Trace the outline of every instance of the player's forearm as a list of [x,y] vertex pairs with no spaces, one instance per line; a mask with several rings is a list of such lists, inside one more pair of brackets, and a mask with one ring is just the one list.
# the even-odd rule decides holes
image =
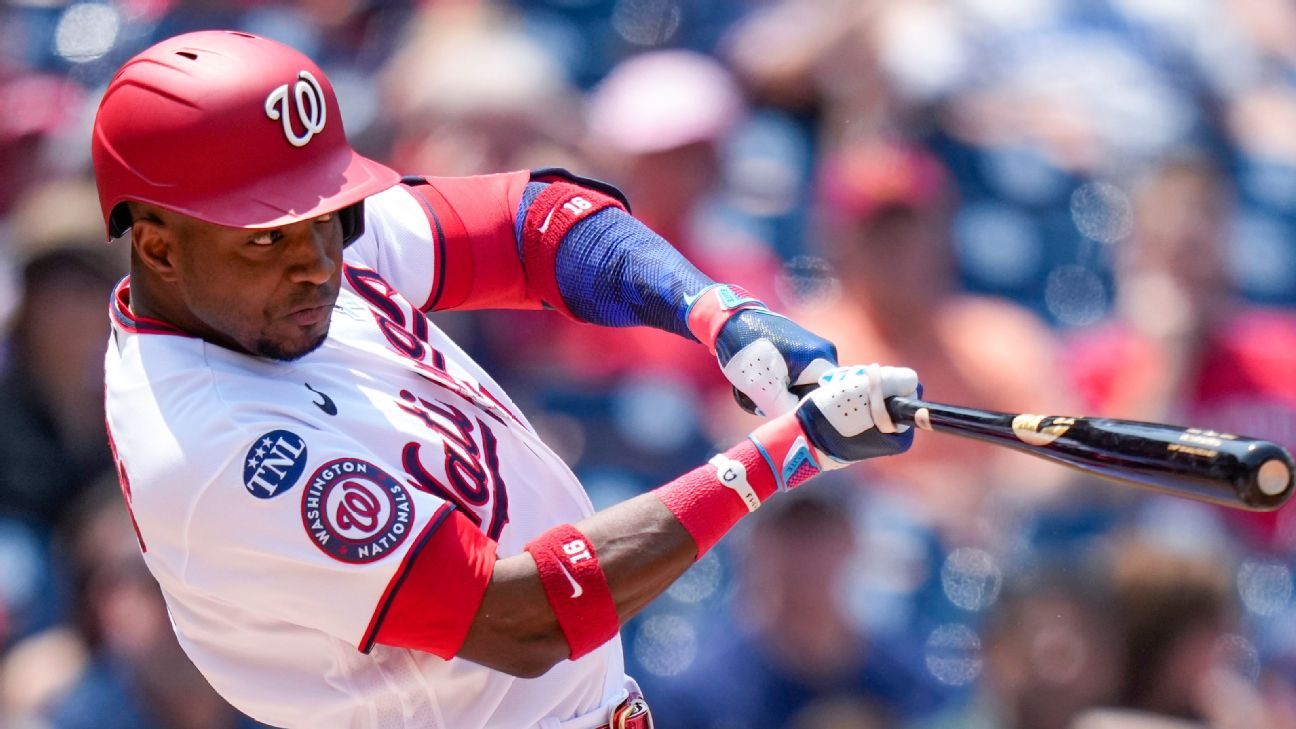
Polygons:
[[820,386],[792,411],[764,423],[738,444],[657,490],[610,508],[572,525],[560,523],[526,545],[526,553],[497,562],[478,614],[459,655],[494,667],[513,666],[515,675],[538,675],[563,658],[578,659],[615,637],[621,625],[662,592],[739,521],[779,491],[794,489],[825,469],[838,468],[851,462],[904,452],[912,443],[913,429],[899,434],[884,405],[886,397],[917,392],[919,380],[913,370],[872,365],[831,370],[820,378]]
[[594,542],[621,622],[627,622],[664,591],[695,562],[697,546],[690,534],[654,494],[643,494],[584,520],[576,526]]
[[649,326],[692,339],[686,320],[690,299],[714,283],[667,241],[624,211],[610,208],[577,225],[568,236],[557,255],[558,284],[567,305],[579,318],[604,326]]
[[[519,676],[537,676],[563,658],[578,658],[614,637],[620,627],[664,591],[738,521],[778,489],[778,478],[754,436],[651,493],[625,501],[572,525],[561,525],[544,533],[527,545],[527,552],[497,562],[481,606],[458,655]],[[784,424],[795,428],[795,420],[784,418]]]
[[[574,525],[591,543],[607,581],[619,625],[625,623],[670,586],[693,563],[697,544],[674,516],[653,494],[644,494],[598,513]],[[498,561],[476,617],[458,655],[465,658],[514,675],[526,677],[541,675],[557,662],[570,656],[571,648],[545,591],[536,561],[529,552]]]
[[[543,301],[577,319],[606,326],[650,326],[700,342],[715,355],[727,379],[763,414],[772,415],[789,410],[798,399],[789,388],[813,383],[819,374],[837,364],[835,345],[777,314],[737,285],[717,284],[699,271],[671,245],[606,197],[586,201],[580,188],[547,187],[533,181],[524,192],[517,230],[529,288],[541,290]],[[583,217],[571,212],[572,208],[586,211]]]

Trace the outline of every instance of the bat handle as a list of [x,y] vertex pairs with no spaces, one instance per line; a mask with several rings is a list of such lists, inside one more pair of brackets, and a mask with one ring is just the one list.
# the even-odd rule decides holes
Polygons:
[[895,424],[916,425],[924,429],[930,429],[930,421],[925,417],[927,404],[920,399],[898,396],[886,397],[884,402],[887,411]]

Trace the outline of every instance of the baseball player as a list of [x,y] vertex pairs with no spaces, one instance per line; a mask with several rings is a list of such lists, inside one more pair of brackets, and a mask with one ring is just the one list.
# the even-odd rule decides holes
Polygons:
[[[778,491],[797,487],[822,470],[908,449],[913,433],[897,432],[880,401],[917,390],[917,375],[904,368],[836,367],[834,347],[731,286],[713,283],[629,215],[617,190],[561,172],[521,172],[464,178],[405,177],[354,152],[346,140],[333,88],[316,64],[288,47],[241,32],[198,32],[165,40],[127,62],[107,87],[93,130],[93,160],[108,236],[131,245],[131,271],[111,299],[112,334],[106,357],[107,419],[123,488],[147,565],[161,586],[181,645],[218,691],[254,719],[284,727],[570,729],[649,727],[648,709],[624,669],[618,630],[741,519]],[[484,308],[551,308],[580,321],[609,326],[649,325],[695,339],[715,353],[728,378],[772,418],[740,443],[669,484],[596,514],[579,483],[494,380],[424,316],[425,311]],[[799,402],[788,388],[819,381],[819,388]]]

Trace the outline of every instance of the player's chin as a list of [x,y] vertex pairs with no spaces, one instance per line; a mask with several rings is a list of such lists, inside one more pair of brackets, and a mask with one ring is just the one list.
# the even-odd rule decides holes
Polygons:
[[318,349],[327,338],[329,328],[327,320],[319,327],[312,327],[308,329],[301,329],[289,335],[276,337],[264,336],[257,340],[253,350],[256,355],[261,357],[285,362],[297,360]]

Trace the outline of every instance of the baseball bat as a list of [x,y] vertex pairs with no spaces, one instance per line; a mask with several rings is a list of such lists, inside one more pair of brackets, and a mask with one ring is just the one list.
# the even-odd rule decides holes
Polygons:
[[[1282,506],[1292,496],[1295,467],[1291,454],[1274,442],[1196,428],[1098,417],[1069,417],[1006,413],[902,397],[886,398],[886,407],[894,422],[1009,447],[1108,479],[1183,497],[1250,511],[1272,511]],[[735,389],[735,395],[744,408],[754,411],[754,404]],[[793,387],[793,393],[803,394],[814,386]]]
[[1251,511],[1270,511],[1281,507],[1292,494],[1294,466],[1291,455],[1276,443],[1203,429],[1099,417],[1070,417],[1007,413],[892,396],[886,400],[886,407],[895,422],[1006,446],[1112,480],[1188,498]]

